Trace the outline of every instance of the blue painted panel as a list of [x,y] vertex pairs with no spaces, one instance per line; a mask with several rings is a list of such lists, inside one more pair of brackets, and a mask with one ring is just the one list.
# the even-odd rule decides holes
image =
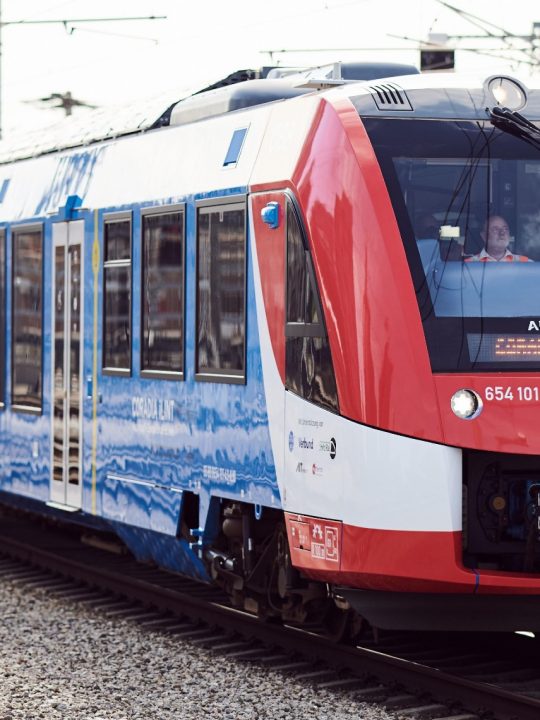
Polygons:
[[202,580],[208,581],[209,577],[203,563],[191,549],[189,545],[185,540],[141,529],[120,524],[113,524],[113,529],[132,551],[136,558],[140,561],[155,561],[158,557],[160,566]]
[[120,522],[144,528],[150,528],[148,512],[151,502],[152,488],[150,484],[126,480],[109,475],[105,479],[102,488],[102,499],[103,517]]
[[175,492],[163,487],[153,486],[152,491],[150,513],[150,523],[151,529],[157,532],[169,535],[176,535],[178,529],[182,499],[182,492]]
[[[133,285],[132,327],[133,347],[131,377],[100,375],[98,392],[103,399],[98,408],[98,477],[101,483],[109,475],[134,477],[163,488],[188,489],[199,493],[201,502],[201,527],[204,523],[211,496],[243,500],[265,506],[280,507],[269,433],[256,315],[252,260],[248,252],[247,298],[247,385],[197,382],[194,376],[195,341],[195,265],[196,253],[195,202],[202,196],[175,199],[186,203],[186,255],[185,368],[184,381],[169,381],[140,377],[140,288],[138,282]],[[149,503],[145,506],[132,494],[124,510],[124,522],[146,528],[152,528],[154,511]],[[139,278],[141,271],[140,244],[140,215],[137,207],[133,213],[134,238],[132,260],[132,278]],[[238,195],[243,189],[235,187],[229,194]],[[224,196],[210,193],[203,198]],[[109,208],[107,210],[123,210],[127,208]]]
[[[234,385],[194,381],[195,335],[196,200],[244,193],[246,188],[232,188],[226,192],[158,200],[155,204],[186,203],[185,381],[140,377],[140,293],[141,261],[140,250],[140,205],[99,209],[98,220],[100,254],[103,259],[102,215],[106,212],[126,210],[133,211],[132,293],[132,369],[130,377],[108,376],[101,373],[102,270],[101,262],[95,289],[92,268],[92,248],[94,241],[94,212],[82,212],[78,216],[85,219],[84,256],[84,333],[83,378],[92,377],[93,365],[94,291],[97,295],[97,332],[98,379],[91,389],[97,396],[97,472],[96,513],[110,522],[121,537],[138,556],[199,577],[207,577],[201,561],[186,541],[176,538],[183,489],[200,493],[200,527],[207,527],[206,518],[212,497],[236,499],[264,506],[281,507],[270,440],[256,315],[253,266],[247,243],[246,385]],[[14,414],[8,408],[0,414],[1,488],[44,501],[49,499],[51,408],[51,365],[50,344],[52,268],[52,218],[45,219],[44,288],[44,378],[43,415],[37,416]],[[89,176],[100,154],[91,151],[74,155],[58,171],[49,194],[41,200],[40,207],[62,206],[70,193],[84,197]],[[90,514],[93,508],[92,467],[92,395],[83,394],[83,509]],[[11,288],[7,287],[7,375],[10,379]],[[7,254],[10,263],[11,249],[8,241]],[[9,381],[6,390],[9,399]]]
[[158,486],[145,482],[108,475],[105,479],[102,488],[102,515],[107,519],[175,536],[178,528],[182,496],[181,492]]
[[51,180],[51,184],[47,191],[39,201],[35,211],[35,217],[55,210],[65,205],[67,196],[74,195],[84,198],[87,194],[94,169],[100,158],[107,152],[108,146],[104,145],[83,150],[59,157],[54,176]]

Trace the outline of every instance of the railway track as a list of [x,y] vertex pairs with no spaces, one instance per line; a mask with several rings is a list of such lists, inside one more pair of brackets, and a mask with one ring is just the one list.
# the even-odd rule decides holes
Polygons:
[[137,563],[115,543],[101,544],[90,537],[81,542],[80,532],[39,526],[27,519],[7,516],[0,519],[0,576],[44,588],[58,596],[94,607],[112,617],[129,618],[149,628],[175,634],[229,657],[268,665],[320,687],[349,693],[359,700],[379,702],[402,717],[465,720],[488,717],[494,720],[537,720],[540,715],[540,652],[535,639],[513,636],[400,634],[382,633],[357,647],[337,644],[315,632],[261,621],[251,615],[234,609],[219,591],[181,576]]

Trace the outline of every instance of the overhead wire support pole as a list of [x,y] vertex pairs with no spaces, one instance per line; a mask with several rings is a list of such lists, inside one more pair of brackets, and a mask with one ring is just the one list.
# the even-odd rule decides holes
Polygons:
[[2,137],[2,42],[2,32],[4,27],[11,26],[56,24],[63,25],[67,30],[69,26],[82,23],[92,23],[130,21],[153,20],[165,20],[168,16],[136,16],[114,17],[86,18],[75,18],[31,20],[2,21],[1,12],[1,0],[0,1],[0,140]]
[[[538,65],[540,61],[535,51],[534,44],[535,37],[533,33],[529,36],[515,35],[504,28],[469,12],[453,5],[443,0],[436,0],[439,4],[454,12],[474,26],[479,28],[490,38],[499,40],[509,47],[517,52],[522,53],[532,61],[534,65]],[[512,39],[523,39],[528,40],[531,46],[530,48],[515,48],[512,44]],[[490,28],[499,32],[493,32]]]

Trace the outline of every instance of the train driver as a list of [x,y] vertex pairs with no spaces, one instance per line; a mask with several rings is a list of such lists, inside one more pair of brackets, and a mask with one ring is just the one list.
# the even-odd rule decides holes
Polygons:
[[525,256],[512,253],[508,248],[511,238],[508,224],[502,216],[496,215],[492,215],[488,217],[480,234],[484,244],[484,248],[477,254],[465,259],[465,262],[477,261],[482,262],[534,262]]

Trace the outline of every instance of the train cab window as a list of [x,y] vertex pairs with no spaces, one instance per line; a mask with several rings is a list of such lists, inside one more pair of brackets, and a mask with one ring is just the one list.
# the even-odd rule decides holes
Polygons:
[[141,373],[146,374],[178,377],[183,371],[184,286],[184,213],[182,209],[164,213],[162,209],[158,215],[154,210],[142,215],[142,258],[141,319],[142,323],[141,344]]
[[537,322],[540,273],[540,159],[536,140],[519,136],[487,121],[409,120],[365,119],[365,125],[380,163],[395,213],[415,289],[433,372],[539,371],[540,367],[540,341]]
[[310,252],[306,245],[298,217],[291,201],[287,202],[287,267],[286,300],[286,381],[288,389],[313,403],[334,411],[338,410],[337,391],[330,350],[317,290],[316,279]]
[[42,366],[43,298],[42,294],[43,282],[43,246],[42,227],[35,227],[18,228],[13,230],[12,321],[12,405],[14,409],[32,412],[40,412],[42,405]]
[[5,400],[5,374],[6,370],[5,355],[5,310],[6,300],[5,273],[6,251],[5,245],[6,239],[4,230],[0,230],[0,408],[4,406]]
[[246,213],[245,202],[235,202],[227,199],[220,203],[213,201],[211,205],[199,205],[197,212],[197,322],[196,379],[218,382],[245,383],[246,295]]
[[104,258],[103,273],[104,295],[103,326],[103,372],[113,374],[129,374],[131,367],[131,213],[118,213],[104,218]]

